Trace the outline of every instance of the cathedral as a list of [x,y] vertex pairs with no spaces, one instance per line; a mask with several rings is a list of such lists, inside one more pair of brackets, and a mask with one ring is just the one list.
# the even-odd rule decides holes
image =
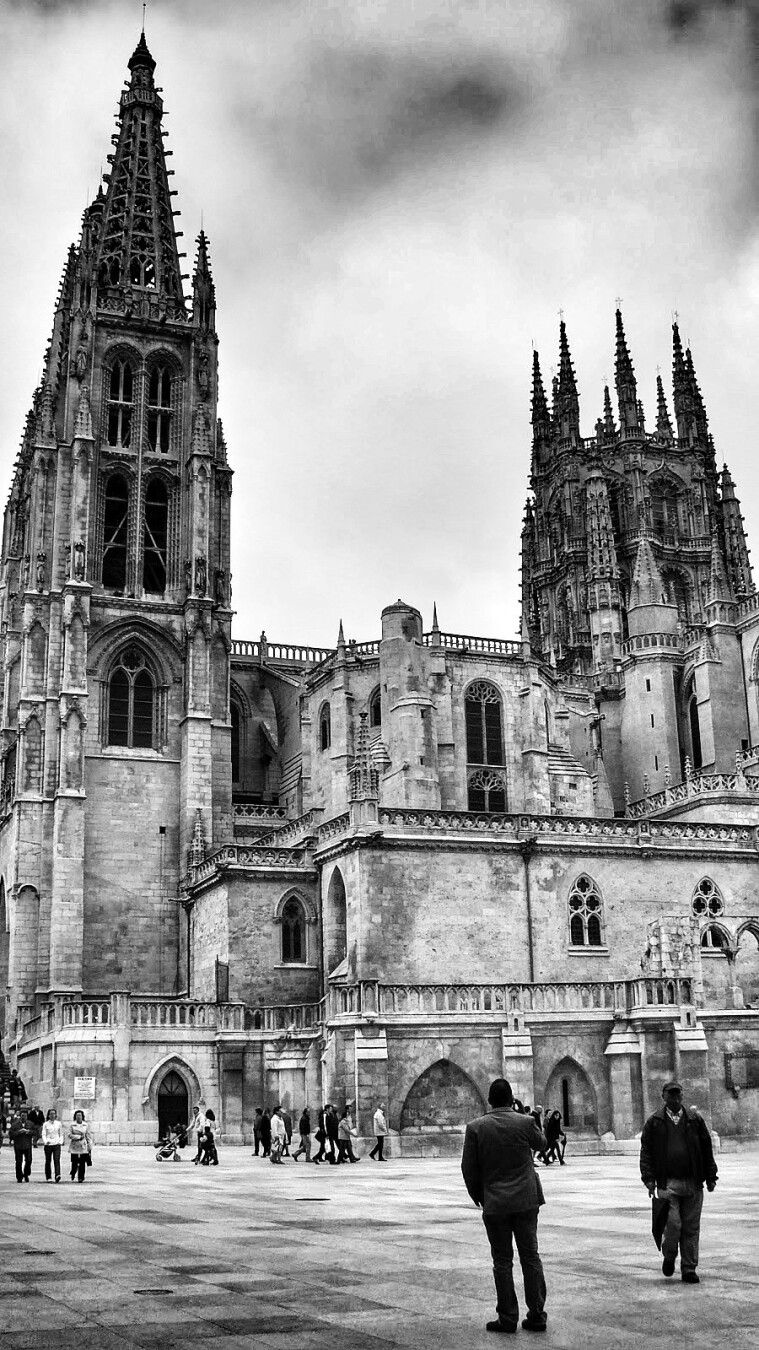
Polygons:
[[85,1108],[99,1141],[146,1142],[201,1100],[216,1110],[228,1142],[250,1140],[255,1107],[352,1102],[364,1136],[378,1102],[385,1103],[395,1152],[436,1155],[459,1147],[464,1122],[483,1110],[490,1079],[504,1074],[522,1100],[558,1108],[578,1149],[616,1148],[633,1139],[673,1075],[723,1139],[759,1134],[759,611],[740,506],[727,465],[720,470],[692,355],[673,324],[671,400],[658,378],[655,414],[647,420],[620,311],[616,313],[615,391],[604,390],[592,436],[584,436],[566,325],[560,322],[558,375],[547,390],[534,353],[529,493],[522,530],[522,624],[516,640],[449,633],[401,598],[386,605],[373,642],[338,639],[325,649],[233,637],[230,565],[234,447],[228,453],[218,409],[216,299],[208,241],[202,229],[185,293],[155,65],[143,35],[130,59],[106,175],[66,259],[40,384],[33,396],[4,513],[0,583],[2,694],[0,809],[0,1068],[17,1065],[31,1098],[65,1113]]

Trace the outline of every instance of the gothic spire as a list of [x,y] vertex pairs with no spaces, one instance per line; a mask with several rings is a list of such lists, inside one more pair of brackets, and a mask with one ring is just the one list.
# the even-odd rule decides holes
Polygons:
[[533,436],[535,441],[547,438],[550,434],[550,416],[544,388],[537,350],[533,350],[532,392],[531,405],[531,417],[533,429]]
[[96,276],[98,287],[147,290],[166,300],[169,313],[184,314],[184,305],[174,215],[165,159],[162,128],[163,104],[153,80],[155,65],[143,32],[129,62],[130,82],[121,95],[118,117],[120,128],[114,154],[107,157],[112,167],[106,178],[108,185],[96,255]]
[[623,436],[627,433],[637,432],[640,428],[640,424],[637,395],[637,388],[634,370],[627,345],[622,319],[621,310],[617,307],[616,316],[615,383],[618,399],[620,427]]
[[696,377],[691,349],[688,345],[685,354],[685,368],[690,387],[695,423],[697,432],[701,438],[706,439],[708,435],[708,421],[701,391]]
[[660,375],[657,373],[657,415],[656,428],[660,438],[669,441],[673,440],[673,431],[667,406],[663,383]]
[[565,323],[562,317],[560,324],[560,360],[557,392],[558,396],[558,412],[559,434],[561,440],[577,444],[580,438],[579,409],[579,401],[575,375],[568,342]]
[[192,280],[193,298],[193,318],[196,326],[205,331],[213,331],[215,326],[215,314],[216,304],[215,289],[210,266],[208,239],[202,228],[196,240],[198,246]]
[[724,463],[721,475],[721,511],[726,559],[735,594],[740,598],[750,593],[753,589],[751,569],[744,520],[741,514],[740,504],[728,466]]
[[681,440],[689,440],[692,411],[692,397],[689,377],[687,372],[678,323],[675,319],[672,325],[673,341],[673,389],[675,417],[677,422],[678,436]]
[[717,528],[715,527],[712,532],[711,541],[709,595],[709,602],[717,600],[729,601],[733,599],[732,592],[726,571]]
[[605,383],[604,388],[604,414],[603,423],[604,439],[607,441],[613,441],[616,436],[616,427],[610,395],[609,385]]
[[353,802],[369,799],[377,799],[379,791],[379,776],[372,756],[366,710],[359,714],[359,727],[356,740],[356,750],[352,766],[349,772],[349,800]]

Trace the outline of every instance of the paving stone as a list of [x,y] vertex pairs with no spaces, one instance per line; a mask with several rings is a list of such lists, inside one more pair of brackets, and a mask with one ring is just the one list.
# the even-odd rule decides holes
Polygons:
[[[87,1177],[85,1205],[78,1190],[47,1187],[41,1177],[20,1189],[0,1153],[0,1350],[195,1350],[202,1342],[220,1350],[432,1350],[482,1350],[494,1340],[483,1329],[495,1306],[489,1252],[481,1217],[466,1197],[455,1158],[389,1165],[385,1170],[271,1169],[242,1149],[226,1148],[211,1185],[203,1184],[196,1169],[161,1171],[148,1152],[117,1146],[99,1152],[97,1187]],[[540,1240],[548,1286],[549,1333],[541,1343],[562,1350],[636,1350],[672,1337],[695,1350],[755,1347],[759,1273],[755,1259],[756,1225],[759,1218],[759,1151],[720,1157],[720,1184],[704,1203],[700,1287],[664,1280],[650,1233],[650,1208],[633,1158],[573,1158],[566,1168],[541,1172],[547,1200],[540,1219]]]

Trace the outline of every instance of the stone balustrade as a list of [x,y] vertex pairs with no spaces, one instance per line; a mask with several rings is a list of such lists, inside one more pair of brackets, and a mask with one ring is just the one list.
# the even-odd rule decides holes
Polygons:
[[700,772],[688,774],[683,782],[648,795],[627,804],[625,814],[627,819],[638,819],[653,815],[674,804],[708,796],[722,795],[727,792],[756,796],[759,792],[759,778],[745,776],[742,771],[744,763],[752,763],[751,759],[743,759],[743,755],[749,756],[750,752],[739,752],[736,757],[739,767],[735,773],[706,773]]
[[521,641],[455,634],[438,631],[433,631],[423,635],[424,645],[429,647],[440,646],[446,650],[463,654],[467,653],[521,658],[523,649]]
[[643,650],[652,648],[682,650],[683,640],[678,633],[647,633],[630,637],[623,644],[623,652],[627,655]]
[[286,809],[277,805],[271,804],[233,803],[233,820],[238,821],[246,820],[256,824],[266,825],[270,823],[273,827],[279,822],[285,823],[287,818]]
[[660,844],[683,839],[725,844],[755,849],[754,831],[751,826],[700,822],[688,822],[648,819],[643,811],[640,819],[569,816],[552,816],[524,813],[498,814],[431,810],[397,807],[380,807],[378,817],[380,826],[392,831],[466,836],[475,833],[495,835],[521,843],[547,836],[553,840],[574,838],[647,845]]
[[329,840],[345,833],[350,829],[350,814],[346,812],[319,825],[318,830],[318,837],[320,846]]
[[86,1027],[107,1026],[111,1024],[111,1001],[100,1000],[92,1002],[88,1001],[64,1003],[61,1010],[63,1027]]
[[255,641],[232,639],[232,658],[254,658],[262,660],[278,661],[301,665],[316,665],[334,655],[334,648],[326,649],[298,644],[274,643],[265,639]]
[[198,864],[191,867],[181,883],[184,889],[189,889],[211,879],[221,872],[231,867],[237,868],[300,869],[311,866],[307,850],[281,847],[255,845],[230,844],[223,847]]
[[257,848],[272,843],[279,847],[292,847],[299,842],[317,833],[319,822],[324,813],[324,808],[315,807],[289,823],[285,823],[259,837],[257,841]]

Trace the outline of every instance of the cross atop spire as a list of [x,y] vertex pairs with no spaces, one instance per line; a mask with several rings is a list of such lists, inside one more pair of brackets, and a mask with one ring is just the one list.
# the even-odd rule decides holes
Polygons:
[[576,444],[580,439],[579,416],[579,402],[575,374],[568,342],[565,322],[563,317],[560,321],[560,339],[559,343],[560,357],[558,383],[557,387],[559,435],[562,440],[569,440]]

